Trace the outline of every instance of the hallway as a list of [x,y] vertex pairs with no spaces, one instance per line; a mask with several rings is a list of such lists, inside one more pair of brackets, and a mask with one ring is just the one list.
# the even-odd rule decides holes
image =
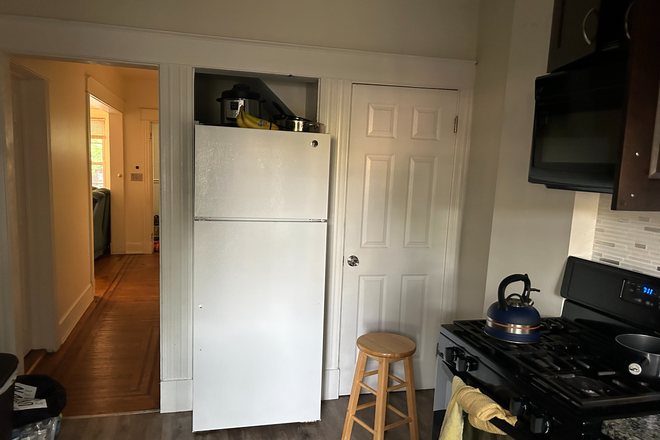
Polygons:
[[68,402],[63,414],[69,416],[107,414],[137,411],[154,410],[159,408],[159,357],[159,253],[148,255],[105,255],[95,260],[95,273],[96,287],[94,300],[61,348],[55,353],[46,353],[31,374],[46,374],[58,380],[67,390]]

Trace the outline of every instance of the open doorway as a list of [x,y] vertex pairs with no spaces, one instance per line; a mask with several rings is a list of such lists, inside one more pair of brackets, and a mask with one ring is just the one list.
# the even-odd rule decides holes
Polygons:
[[[51,262],[51,295],[32,296],[29,281],[42,275],[31,271],[30,258],[40,250],[19,244],[21,266],[25,266],[21,294],[24,298],[18,319],[24,323],[23,348],[25,373],[50,375],[67,389],[68,401],[64,416],[77,416],[158,410],[160,402],[159,293],[159,254],[155,251],[154,212],[158,211],[158,167],[153,164],[158,155],[158,138],[152,132],[158,123],[158,71],[152,69],[99,65],[18,57],[11,60],[17,74],[12,76],[12,113],[25,115],[24,81],[39,79],[46,86],[43,95],[45,148],[31,152],[30,142],[19,140],[16,146],[22,164],[36,158],[44,162],[47,170],[39,192],[49,203],[51,215],[47,228],[51,233],[52,252],[40,257]],[[31,219],[43,205],[35,205],[34,192],[23,191],[18,193],[14,208],[21,219]],[[34,329],[41,315],[51,320],[42,325],[53,341],[40,341]],[[36,178],[29,166],[23,166],[18,182],[31,182]],[[35,231],[19,224],[19,235],[26,244]],[[26,124],[24,117],[15,119],[15,125]]]

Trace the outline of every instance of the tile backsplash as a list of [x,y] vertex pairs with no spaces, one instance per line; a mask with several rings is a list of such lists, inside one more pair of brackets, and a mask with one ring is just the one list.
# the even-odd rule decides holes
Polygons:
[[596,224],[592,260],[647,274],[653,276],[660,277],[660,212],[646,212],[614,211],[610,210],[612,196],[603,193],[600,197]]

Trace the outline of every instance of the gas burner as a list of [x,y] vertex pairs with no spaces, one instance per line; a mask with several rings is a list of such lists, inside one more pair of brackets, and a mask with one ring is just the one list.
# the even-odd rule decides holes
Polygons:
[[608,405],[616,405],[634,402],[660,401],[660,386],[639,381],[622,370],[616,363],[616,347],[611,340],[587,327],[563,318],[543,318],[541,325],[541,340],[536,344],[518,344],[506,342],[490,337],[483,332],[485,320],[456,321],[455,325],[462,330],[461,334],[472,346],[486,348],[492,357],[504,367],[510,369],[514,368],[520,377],[533,378],[532,383],[544,392],[579,407],[590,408]]

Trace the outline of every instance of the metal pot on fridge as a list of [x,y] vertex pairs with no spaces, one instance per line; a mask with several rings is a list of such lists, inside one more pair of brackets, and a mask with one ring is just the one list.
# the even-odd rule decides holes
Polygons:
[[656,380],[660,379],[660,338],[642,334],[622,334],[615,338],[618,344],[622,346],[627,354],[624,361],[627,365],[627,371],[640,380]]
[[228,126],[237,126],[236,120],[240,109],[242,106],[245,112],[258,118],[261,118],[261,110],[262,104],[260,94],[256,92],[251,91],[249,86],[245,84],[235,84],[232,89],[222,92],[221,98],[216,99],[221,105],[221,124]]
[[316,122],[300,117],[286,113],[283,109],[276,101],[272,103],[279,113],[279,114],[273,117],[273,122],[279,127],[284,130],[290,131],[301,132],[324,133],[324,124]]
[[[508,342],[521,344],[538,342],[540,338],[540,328],[541,320],[539,312],[533,306],[533,301],[530,297],[531,291],[540,291],[531,287],[531,283],[527,274],[514,274],[505,278],[500,284],[498,290],[498,301],[492,304],[487,311],[487,318],[485,328],[485,333],[495,338]],[[524,286],[521,294],[514,293],[505,298],[506,287],[515,282],[523,282]]]

